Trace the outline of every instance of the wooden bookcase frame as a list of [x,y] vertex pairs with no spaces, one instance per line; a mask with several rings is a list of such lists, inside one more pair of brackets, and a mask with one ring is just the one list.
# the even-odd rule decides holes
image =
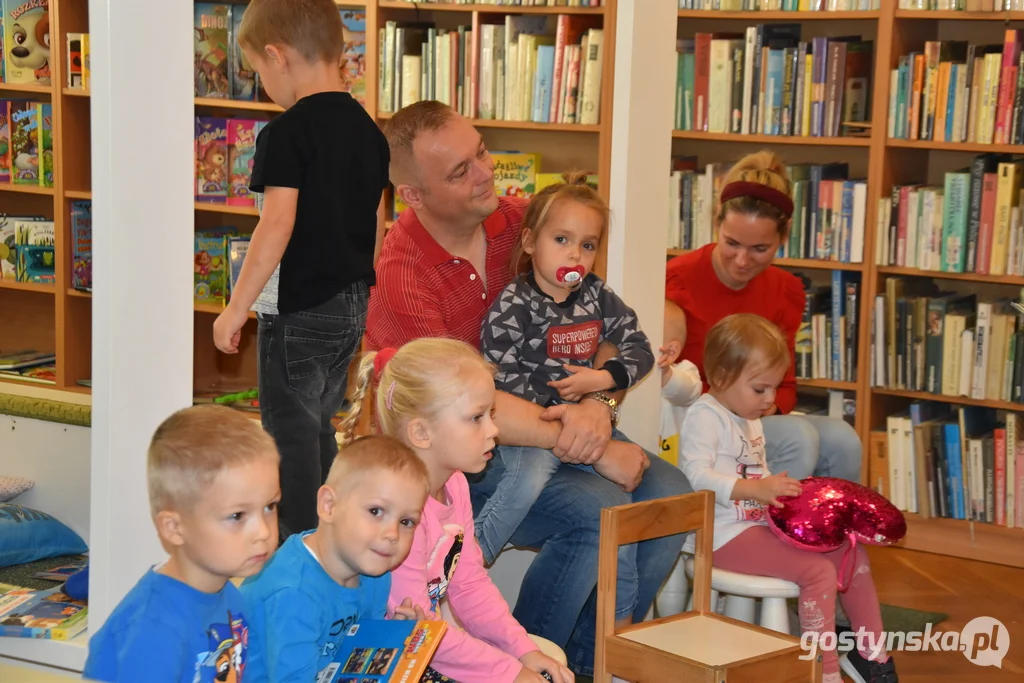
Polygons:
[[[870,136],[865,138],[813,138],[675,131],[672,137],[696,143],[732,144],[731,159],[761,148],[773,148],[787,158],[793,150],[803,149],[812,161],[833,155],[843,159],[866,153],[867,215],[863,264],[809,259],[775,259],[776,266],[806,270],[862,272],[858,317],[858,374],[855,383],[826,380],[798,380],[798,387],[841,390],[855,393],[857,402],[855,428],[865,446],[861,480],[867,484],[869,434],[885,427],[885,417],[912,400],[931,400],[957,405],[972,405],[1024,413],[1024,404],[955,397],[871,386],[870,367],[872,305],[876,295],[884,291],[885,278],[893,275],[994,285],[1024,287],[1024,277],[949,273],[875,264],[875,210],[881,197],[888,196],[892,186],[921,177],[922,169],[932,166],[931,152],[956,152],[965,155],[987,152],[1024,153],[1024,146],[887,139],[890,71],[898,66],[900,56],[921,48],[925,40],[950,39],[949,31],[963,31],[962,20],[978,26],[996,27],[989,42],[1002,42],[1001,25],[1024,21],[1024,12],[897,11],[895,0],[882,0],[881,10],[848,12],[764,12],[678,11],[679,27],[688,36],[699,30],[730,30],[764,22],[795,22],[812,28],[816,35],[870,33],[875,44]],[[989,524],[907,514],[908,532],[902,544],[905,548],[1024,567],[1024,529],[1011,529]],[[668,250],[669,257],[683,252]]]

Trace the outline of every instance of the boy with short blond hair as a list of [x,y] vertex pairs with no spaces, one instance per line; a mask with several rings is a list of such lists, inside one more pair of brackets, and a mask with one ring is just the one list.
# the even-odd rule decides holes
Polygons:
[[387,436],[366,436],[341,448],[317,497],[318,528],[290,537],[260,574],[245,581],[241,590],[252,610],[253,630],[262,641],[259,649],[266,658],[265,669],[270,682],[333,680],[330,676],[339,644],[350,626],[360,620],[384,618],[391,585],[390,571],[401,564],[408,555],[428,492],[428,477],[425,465],[407,446]]
[[271,99],[286,110],[263,127],[257,139],[250,188],[256,195],[261,214],[229,304],[213,324],[214,343],[224,353],[237,353],[240,335],[250,309],[257,313],[258,386],[263,427],[273,436],[281,453],[281,537],[312,528],[317,524],[316,496],[337,450],[332,419],[344,403],[348,365],[364,334],[369,288],[375,283],[374,258],[378,227],[377,211],[388,180],[388,144],[373,119],[346,90],[339,64],[344,41],[340,10],[333,0],[251,0],[239,26],[238,42]]
[[685,344],[687,333],[685,311],[667,298],[664,303],[664,342],[660,349],[658,366],[661,370],[662,401],[660,437],[661,445],[661,457],[678,467],[679,433],[688,408],[702,395],[703,387],[698,368],[688,360],[676,361]]
[[230,680],[240,683],[255,679],[248,671],[256,653],[249,635],[249,617],[242,596],[229,579],[257,574],[276,548],[279,457],[273,439],[246,415],[222,406],[197,406],[174,413],[156,429],[148,451],[147,472],[152,517],[161,540],[170,556],[166,562],[150,569],[126,595],[90,641],[84,676],[91,680],[124,683],[150,682],[183,683]]

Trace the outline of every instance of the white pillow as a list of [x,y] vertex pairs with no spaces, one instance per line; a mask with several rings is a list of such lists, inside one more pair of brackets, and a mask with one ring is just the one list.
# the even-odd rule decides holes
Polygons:
[[10,501],[22,493],[30,489],[34,486],[34,481],[24,478],[8,476],[0,476],[0,503],[2,503]]

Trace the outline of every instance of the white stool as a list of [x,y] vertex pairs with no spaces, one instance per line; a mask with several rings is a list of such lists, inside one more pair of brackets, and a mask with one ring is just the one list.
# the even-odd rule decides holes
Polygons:
[[[711,602],[714,606],[718,592],[726,595],[725,616],[749,623],[755,623],[755,599],[762,599],[759,625],[781,633],[790,633],[789,616],[786,599],[799,597],[799,587],[794,583],[776,578],[744,574],[712,567],[712,591]],[[694,570],[694,560],[689,556],[686,561],[686,575],[692,578]]]
[[543,654],[553,659],[563,666],[567,666],[567,658],[563,650],[553,642],[540,636],[529,634],[530,639],[535,643]]

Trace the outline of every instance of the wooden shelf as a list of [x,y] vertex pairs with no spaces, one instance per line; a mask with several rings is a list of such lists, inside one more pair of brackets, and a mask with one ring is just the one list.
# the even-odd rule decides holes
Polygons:
[[756,22],[762,20],[783,20],[797,22],[816,21],[876,20],[880,18],[880,12],[876,10],[870,11],[726,11],[704,10],[678,10],[678,18],[705,19],[719,19]]
[[0,289],[7,289],[40,293],[53,295],[56,290],[55,285],[51,284],[34,283],[30,282],[20,282],[4,279],[0,281]]
[[75,199],[90,200],[92,199],[90,190],[79,191],[75,190],[65,190],[64,194],[66,198]]
[[421,2],[415,3],[396,0],[380,0],[376,3],[379,9],[407,9],[423,11],[438,11],[468,13],[475,12],[498,14],[548,14],[552,15],[563,14],[603,15],[605,7],[532,6],[441,3]]
[[974,559],[1017,567],[1024,568],[1024,529],[1000,527],[993,524],[943,518],[925,518],[913,513],[904,513],[907,524],[907,534],[899,546],[909,549],[940,554]]
[[886,140],[886,145],[891,148],[917,149],[941,151],[950,151],[970,153],[997,153],[1024,154],[1024,145],[947,142],[924,140],[912,140],[891,138]]
[[283,108],[272,102],[247,101],[213,98],[203,98],[198,97],[194,98],[195,106],[200,107],[246,111],[282,112]]
[[699,131],[673,130],[673,138],[682,139],[766,145],[798,145],[860,147],[866,148],[870,146],[870,139],[857,137],[823,137],[801,136],[782,136],[754,134],[714,133]]
[[1020,286],[1024,286],[1024,277],[1013,275],[983,275],[975,273],[964,273],[935,271],[895,266],[877,266],[876,271],[881,274],[888,275],[900,275],[914,277],[925,277],[937,279],[958,280],[981,283]]
[[[478,128],[494,128],[519,130],[547,131],[581,133],[597,133],[601,131],[601,124],[538,123],[530,121],[515,121],[484,119],[471,119],[472,124]],[[377,112],[378,121],[385,121],[391,118],[392,112]]]
[[856,383],[852,382],[824,379],[801,379],[797,378],[796,382],[799,387],[857,392],[858,388]]
[[23,93],[53,95],[53,86],[46,86],[29,84],[9,83],[0,83],[0,91]]
[[68,288],[66,292],[68,296],[80,298],[92,299],[92,293],[79,290],[72,288]]
[[45,187],[34,185],[20,185],[8,183],[2,183],[0,186],[0,192],[6,192],[26,194],[45,195],[53,196],[55,191],[53,187]]
[[952,20],[989,21],[993,22],[1014,21],[1024,21],[1024,11],[981,12],[977,11],[972,12],[949,10],[896,10],[894,16],[898,19],[927,20]]
[[908,390],[877,387],[872,387],[871,392],[878,395],[891,396],[916,400],[932,401],[957,405],[974,406],[1014,412],[1024,412],[1024,404],[997,400],[979,399],[974,399],[963,396],[953,396]]
[[90,98],[90,93],[89,89],[64,87],[62,90],[63,94],[67,96],[83,97]]
[[[195,312],[208,314],[219,315],[224,309],[224,307],[216,304],[193,303]],[[248,311],[248,319],[256,319],[256,313],[252,311]]]
[[222,204],[216,204],[200,202],[195,202],[195,210],[209,212],[238,215],[255,216],[259,215],[258,210],[253,206],[237,206]]

